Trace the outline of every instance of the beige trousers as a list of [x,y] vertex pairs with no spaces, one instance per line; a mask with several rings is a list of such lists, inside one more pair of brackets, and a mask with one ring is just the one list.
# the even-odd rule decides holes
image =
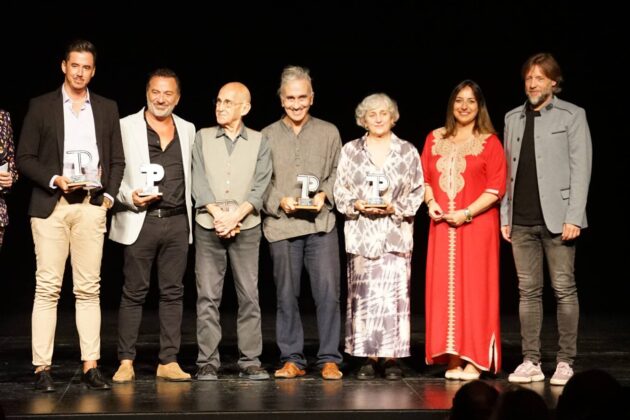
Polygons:
[[62,196],[49,218],[30,218],[37,264],[35,297],[32,315],[32,344],[33,366],[48,366],[52,364],[52,359],[57,316],[57,306],[61,290],[67,258],[71,255],[73,290],[75,297],[75,315],[81,350],[81,360],[88,361],[100,359],[100,333],[101,319],[99,295],[100,287],[100,274],[104,235],[106,228],[106,208],[89,204],[87,196],[83,203],[70,204]]

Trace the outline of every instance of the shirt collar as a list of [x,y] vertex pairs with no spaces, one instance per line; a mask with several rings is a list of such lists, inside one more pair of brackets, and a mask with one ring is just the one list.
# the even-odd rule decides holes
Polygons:
[[[244,140],[248,140],[246,128],[247,127],[243,124],[239,133],[236,137],[237,139],[240,137],[244,139]],[[221,138],[219,137],[227,136],[223,127],[219,126],[216,133],[216,138]]]
[[[402,144],[402,140],[401,140],[396,136],[394,132],[391,132],[391,150],[395,152],[396,153],[400,152],[400,149]],[[365,133],[360,139],[360,148],[367,151],[367,139],[368,133]]]
[[[551,111],[555,106],[557,99],[558,98],[554,95],[551,100],[545,107],[540,110],[539,110],[537,115],[545,113]],[[530,103],[531,102],[527,101],[524,104],[523,109],[522,109],[520,118],[525,118],[526,114],[527,111],[531,109],[530,107]]]
[[[72,100],[68,94],[65,90],[65,86],[63,84],[61,88],[63,103],[66,103],[72,101]],[[89,104],[90,103],[90,94],[88,89],[86,89],[86,98],[85,103]]]

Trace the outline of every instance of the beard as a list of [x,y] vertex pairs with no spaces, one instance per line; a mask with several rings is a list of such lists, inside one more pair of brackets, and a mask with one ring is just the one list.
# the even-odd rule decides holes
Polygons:
[[534,109],[538,107],[544,103],[549,99],[551,95],[551,91],[543,91],[537,96],[533,96],[528,93],[527,96],[529,101],[531,105]]
[[158,109],[153,103],[149,103],[148,108],[151,113],[158,118],[165,118],[171,115],[174,109],[173,105],[169,106],[164,109]]

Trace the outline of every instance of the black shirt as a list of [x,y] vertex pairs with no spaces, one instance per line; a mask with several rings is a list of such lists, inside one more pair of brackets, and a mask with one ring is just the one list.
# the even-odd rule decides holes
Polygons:
[[180,141],[175,127],[174,137],[164,150],[161,149],[160,138],[147,122],[147,132],[150,162],[161,165],[164,169],[164,176],[162,180],[156,183],[160,190],[163,194],[161,199],[150,204],[148,210],[161,209],[170,209],[185,206],[185,188],[184,175]]
[[534,111],[528,104],[525,111],[526,119],[515,182],[513,201],[513,224],[529,226],[545,225],[540,202],[536,164],[536,155],[534,137],[534,133],[535,117],[540,117],[540,111]]

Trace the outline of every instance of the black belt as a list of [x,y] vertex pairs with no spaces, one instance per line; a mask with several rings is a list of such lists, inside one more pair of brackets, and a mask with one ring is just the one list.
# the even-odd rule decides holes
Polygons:
[[186,213],[186,207],[178,207],[176,208],[170,208],[164,209],[160,208],[148,211],[147,212],[147,216],[151,216],[161,218],[169,217]]

